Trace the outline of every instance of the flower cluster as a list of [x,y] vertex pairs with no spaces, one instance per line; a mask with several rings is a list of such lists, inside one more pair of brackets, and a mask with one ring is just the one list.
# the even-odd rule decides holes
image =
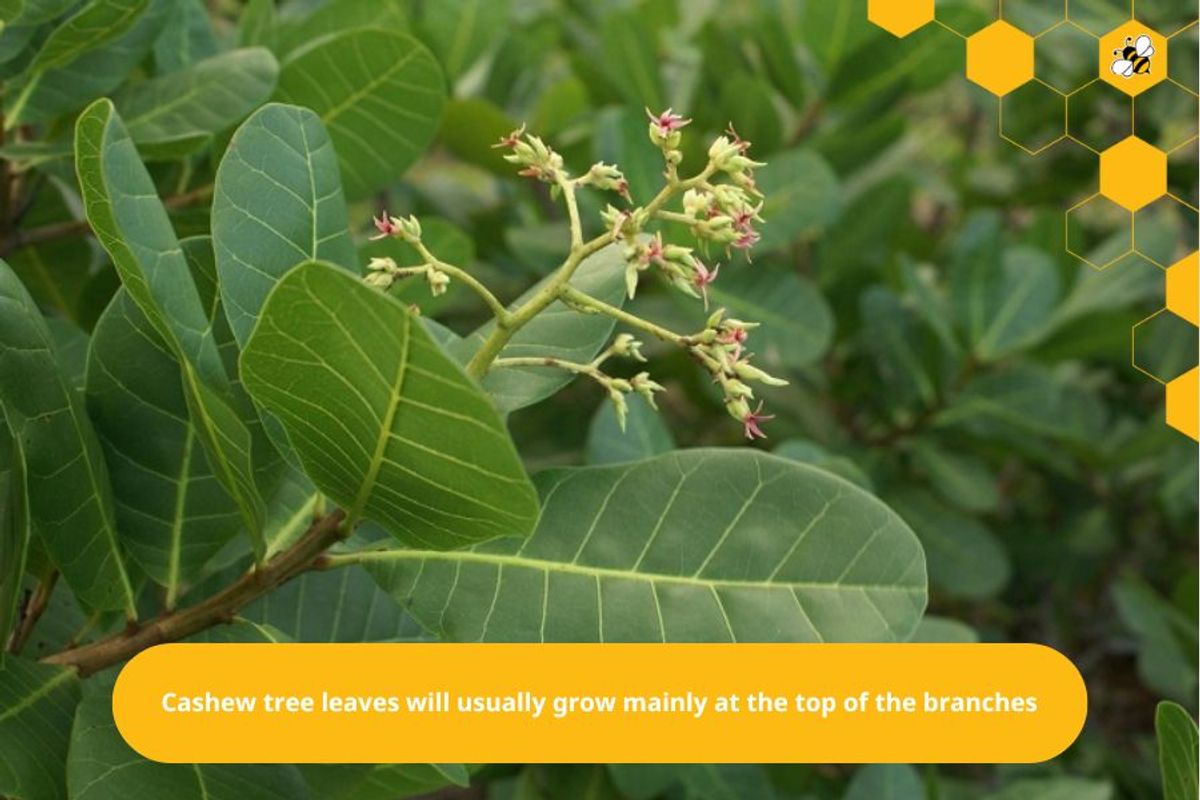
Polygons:
[[[723,308],[711,315],[701,333],[682,336],[581,291],[569,280],[584,258],[607,246],[619,247],[623,261],[626,295],[634,299],[643,274],[657,274],[674,288],[709,304],[709,289],[721,273],[721,265],[707,260],[710,247],[747,252],[761,239],[754,225],[762,221],[763,196],[755,184],[754,169],[764,165],[749,158],[749,145],[731,127],[710,145],[706,167],[694,177],[680,177],[683,131],[692,121],[670,110],[657,114],[649,112],[649,140],[661,151],[666,166],[662,190],[644,206],[634,206],[627,179],[617,166],[598,161],[576,178],[567,172],[562,156],[522,127],[503,137],[495,146],[508,151],[503,158],[518,167],[520,175],[551,185],[551,195],[565,198],[571,229],[571,253],[560,268],[529,300],[512,307],[506,306],[466,270],[440,261],[422,244],[420,223],[414,217],[402,218],[384,214],[373,220],[377,233],[372,239],[395,237],[411,245],[424,260],[419,266],[400,267],[390,258],[371,258],[364,282],[385,291],[399,278],[423,275],[435,297],[445,292],[452,278],[474,290],[486,302],[499,323],[467,365],[468,373],[479,379],[491,368],[553,368],[592,378],[607,392],[623,430],[628,412],[627,396],[637,392],[654,408],[656,394],[664,390],[646,371],[629,378],[608,375],[601,369],[609,358],[620,357],[645,362],[640,341],[622,332],[597,357],[587,363],[567,361],[552,355],[503,357],[504,345],[518,329],[558,300],[580,313],[605,314],[683,349],[698,361],[720,388],[727,412],[742,424],[747,439],[765,438],[761,423],[772,418],[757,403],[751,383],[779,386],[787,384],[753,365],[745,344],[756,323],[727,318]],[[600,215],[605,232],[586,241],[576,192],[584,187],[615,193],[627,201],[627,209],[608,205]],[[678,243],[664,233],[664,225],[685,228],[696,246]]]
[[729,414],[743,424],[745,436],[749,439],[766,438],[759,424],[774,417],[761,414],[762,402],[752,411],[749,404],[754,398],[754,392],[747,382],[757,382],[772,386],[785,386],[787,381],[774,377],[750,363],[752,355],[744,349],[750,333],[758,324],[725,317],[725,309],[719,309],[709,317],[706,329],[695,338],[699,341],[691,347],[693,353],[709,372],[722,391],[725,407]]

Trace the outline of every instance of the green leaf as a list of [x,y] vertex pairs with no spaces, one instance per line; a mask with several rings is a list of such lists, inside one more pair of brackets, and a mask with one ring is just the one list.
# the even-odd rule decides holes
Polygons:
[[997,265],[990,259],[967,259],[956,267],[952,275],[953,298],[959,318],[966,330],[974,352],[983,360],[994,360],[1035,342],[1044,331],[1058,304],[1061,292],[1059,273],[1053,261],[1041,251],[1026,247],[1006,248]]
[[[518,331],[501,352],[500,358],[551,356],[574,362],[587,362],[594,358],[605,345],[614,327],[614,321],[605,315],[582,315],[559,301],[555,302]],[[576,376],[557,368],[493,368],[483,379],[482,384],[503,414],[531,405],[549,397],[574,380]],[[625,298],[624,263],[620,246],[609,246],[586,259],[575,272],[570,283],[579,290],[613,305],[622,306]],[[466,363],[495,327],[493,322],[489,322],[448,349],[451,355],[462,363]],[[552,278],[548,277],[533,287],[509,307],[515,308],[525,302]]]
[[872,496],[820,470],[744,449],[682,451],[627,465],[553,470],[537,476],[544,506],[537,530],[528,540],[504,539],[464,551],[392,550],[362,556],[375,578],[429,630],[452,641],[899,641],[911,635],[925,605],[925,561],[916,538],[899,517]]
[[915,643],[960,643],[971,644],[979,642],[979,635],[971,626],[957,620],[927,614],[922,619],[913,635],[909,641]]
[[68,64],[30,75],[7,94],[5,105],[5,125],[10,128],[19,125],[45,122],[63,114],[77,110],[94,99],[110,93],[122,83],[150,51],[163,26],[170,8],[171,0],[150,0],[149,4],[132,27],[104,47],[88,50]]
[[636,461],[669,452],[675,448],[675,442],[660,413],[649,406],[645,399],[637,395],[631,395],[627,400],[628,409],[623,431],[619,424],[613,404],[605,401],[598,409],[592,419],[588,434],[586,449],[586,463],[593,465],[602,465]]
[[856,771],[847,788],[842,800],[925,800],[925,790],[919,775],[913,766],[905,764],[875,764],[861,767]]
[[298,642],[381,642],[416,638],[421,631],[404,613],[396,601],[380,589],[363,568],[354,567],[322,572],[309,572],[294,579],[242,610],[238,616],[244,619],[268,625]]
[[1176,703],[1164,701],[1157,705],[1155,717],[1155,726],[1158,742],[1159,762],[1162,778],[1164,800],[1195,800],[1198,796],[1198,742],[1197,725],[1190,713]]
[[291,14],[281,14],[270,31],[273,50],[281,57],[329,35],[355,29],[372,27],[390,31],[408,31],[410,27],[408,12],[409,0],[331,0],[321,4],[306,16],[295,20]]
[[427,795],[452,785],[467,787],[470,781],[470,771],[462,765],[397,764],[383,765],[315,765],[300,765],[303,775],[309,786],[313,800],[392,800]]
[[0,398],[10,427],[24,456],[30,515],[34,531],[72,590],[88,605],[97,609],[123,609],[133,615],[133,595],[118,542],[109,478],[99,442],[83,407],[82,397],[71,386],[60,369],[49,330],[29,295],[8,266],[0,261]]
[[80,696],[80,683],[72,670],[28,661],[12,656],[0,656],[0,795],[20,800],[67,800],[64,767],[68,753],[69,739],[75,708]]
[[339,159],[347,197],[358,200],[398,179],[419,157],[436,134],[445,100],[445,79],[435,58],[422,44],[408,35],[375,29],[360,29],[325,37],[292,55],[283,64],[276,96],[280,101],[308,107],[317,112],[328,130]]
[[950,503],[966,511],[979,513],[995,510],[999,505],[1000,497],[996,478],[982,461],[964,452],[952,451],[927,440],[920,440],[913,449],[914,464],[923,471],[941,496]]
[[308,800],[309,793],[297,767],[281,765],[197,764],[164,764],[145,760],[126,744],[113,721],[111,691],[90,691],[79,705],[71,735],[67,777],[71,800],[122,800],[135,797],[157,797],[175,800]]
[[715,307],[726,307],[732,317],[761,323],[762,327],[755,330],[751,339],[755,353],[762,360],[788,368],[800,368],[811,364],[823,356],[831,344],[834,332],[833,315],[824,298],[813,283],[792,273],[760,266],[732,265],[721,271],[720,280],[708,287],[711,304]]
[[0,642],[8,642],[10,634],[19,619],[23,592],[23,580],[31,533],[23,456],[18,449],[4,415],[3,408],[0,408]]
[[1136,637],[1138,673],[1144,684],[1156,692],[1182,702],[1193,702],[1197,686],[1197,635],[1195,622],[1136,577],[1126,577],[1112,589],[1119,618]]
[[251,434],[230,402],[230,384],[213,333],[213,324],[203,304],[186,259],[150,177],[111,102],[102,98],[82,113],[76,126],[76,161],[87,217],[99,240],[109,253],[127,291],[180,362],[188,405],[207,456],[225,489],[235,498],[256,552],[263,554],[262,525],[265,505],[255,481]]
[[918,489],[905,489],[887,497],[888,502],[910,526],[920,540],[926,555],[930,584],[948,595],[970,599],[979,599],[993,596],[1003,589],[1012,574],[1009,557],[1002,545],[984,525],[975,519],[946,507],[930,494]]
[[832,454],[816,443],[805,439],[790,439],[780,443],[773,451],[775,455],[819,468],[845,479],[870,492],[874,491],[873,483],[870,478],[855,462],[848,458]]
[[175,158],[193,151],[208,143],[214,135],[233,126],[268,99],[274,88],[279,65],[266,48],[247,48],[227,52],[199,62],[183,69],[133,86],[118,99],[117,107],[133,140],[146,157]]
[[355,261],[336,157],[328,134],[316,115],[309,110],[271,103],[253,114],[238,129],[217,171],[211,223],[223,306],[238,344],[244,346],[270,290],[289,269],[303,261],[320,259],[352,270]]
[[102,47],[132,27],[147,6],[149,0],[93,0],[54,29],[39,50],[28,69],[30,73],[39,73],[52,68],[65,66],[86,52]]
[[194,579],[210,558],[238,531],[240,517],[237,506],[211,469],[184,394],[182,371],[178,360],[125,290],[120,291],[100,319],[93,333],[87,380],[88,410],[102,442],[109,465],[121,538],[131,557],[157,583],[165,587],[168,605],[172,605],[184,585]]
[[173,0],[174,8],[154,46],[154,56],[157,74],[162,74],[180,71],[197,62],[217,55],[220,47],[204,0]]
[[838,177],[823,158],[811,150],[800,148],[772,155],[765,166],[756,172],[757,186],[766,198],[761,213],[766,222],[762,227],[762,239],[755,249],[756,255],[764,255],[782,250],[798,240],[811,239],[838,218],[842,207],[842,190]]
[[509,0],[440,0],[435,3],[425,4],[420,21],[425,40],[439,59],[448,79],[453,82],[471,67],[508,27],[509,13]]
[[664,93],[659,76],[659,56],[654,34],[641,18],[637,11],[630,10],[611,13],[604,18],[600,33],[603,58],[601,63],[617,93],[634,108],[649,108],[657,113],[665,109]]
[[241,356],[241,371],[246,388],[257,402],[280,419],[313,483],[354,520],[364,517],[378,522],[393,536],[405,542],[435,548],[453,547],[502,535],[524,536],[532,529],[537,513],[536,499],[512,443],[487,398],[437,346],[401,303],[376,291],[334,266],[312,261],[294,268],[275,287]]
[[986,796],[986,800],[1110,800],[1114,797],[1112,785],[1106,781],[1096,781],[1070,777],[1054,777],[1050,778],[1033,778],[1016,780],[1000,791]]

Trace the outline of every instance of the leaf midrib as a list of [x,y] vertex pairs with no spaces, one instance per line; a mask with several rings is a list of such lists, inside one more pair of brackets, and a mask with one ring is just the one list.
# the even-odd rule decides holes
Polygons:
[[839,582],[797,581],[756,581],[725,579],[705,579],[697,577],[656,573],[626,571],[614,568],[600,567],[520,556],[464,551],[404,550],[388,550],[355,554],[355,560],[365,564],[398,561],[426,561],[431,560],[461,563],[465,562],[543,570],[549,572],[584,575],[593,578],[608,577],[647,582],[685,585],[706,588],[799,589],[881,591],[888,592],[909,593],[921,590],[919,585],[853,584]]
[[397,413],[403,399],[403,386],[406,375],[411,344],[410,328],[411,318],[405,313],[403,324],[399,332],[401,344],[396,373],[390,385],[391,393],[381,424],[374,453],[366,471],[351,513],[347,517],[347,529],[351,529],[360,517],[374,490],[392,432]]
[[72,671],[64,669],[53,677],[25,696],[19,701],[0,713],[0,722],[13,718],[42,699],[50,694],[60,685],[76,677]]

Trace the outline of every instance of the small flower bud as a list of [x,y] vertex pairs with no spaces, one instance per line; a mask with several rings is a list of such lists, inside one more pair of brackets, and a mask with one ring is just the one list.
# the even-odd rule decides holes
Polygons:
[[611,352],[615,355],[623,357],[628,357],[638,361],[645,362],[646,358],[641,353],[642,342],[636,339],[631,334],[623,333],[617,336],[611,347]]
[[395,280],[395,276],[387,271],[370,271],[363,279],[364,284],[380,291],[386,291],[391,287]]
[[739,360],[734,365],[734,371],[740,379],[760,382],[772,386],[784,386],[788,385],[788,381],[774,377],[762,370],[755,367],[744,360]]
[[410,215],[409,217],[401,219],[393,219],[397,224],[404,239],[408,241],[420,241],[422,234],[422,229],[419,221],[416,216]]
[[652,380],[647,372],[642,372],[632,378],[630,383],[634,391],[641,395],[653,409],[657,410],[655,397],[655,393],[665,391],[664,387]]
[[622,392],[610,388],[609,393],[610,400],[613,404],[620,430],[624,432],[626,428],[626,421],[628,410],[626,398]]
[[432,267],[426,270],[426,279],[432,295],[436,297],[445,294],[450,283],[450,278],[448,274]]
[[394,273],[398,268],[396,263],[391,257],[374,257],[369,260],[367,267],[368,271],[375,272],[383,272]]

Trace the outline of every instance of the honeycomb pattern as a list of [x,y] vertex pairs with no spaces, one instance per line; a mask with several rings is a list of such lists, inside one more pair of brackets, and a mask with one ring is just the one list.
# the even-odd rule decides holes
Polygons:
[[1198,92],[1196,71],[1197,25],[1195,5],[1187,10],[1188,18],[1153,0],[1000,0],[868,0],[868,19],[901,38],[926,25],[940,25],[966,42],[966,78],[997,97],[999,137],[1034,157],[1057,145],[1081,147],[1099,156],[1098,192],[1077,202],[1065,213],[1065,249],[1093,269],[1125,268],[1131,258],[1164,270],[1167,305],[1134,327],[1131,365],[1165,386],[1167,424],[1200,442],[1196,354],[1191,352],[1179,363],[1176,343],[1197,338],[1197,231],[1200,226],[1196,174]]

